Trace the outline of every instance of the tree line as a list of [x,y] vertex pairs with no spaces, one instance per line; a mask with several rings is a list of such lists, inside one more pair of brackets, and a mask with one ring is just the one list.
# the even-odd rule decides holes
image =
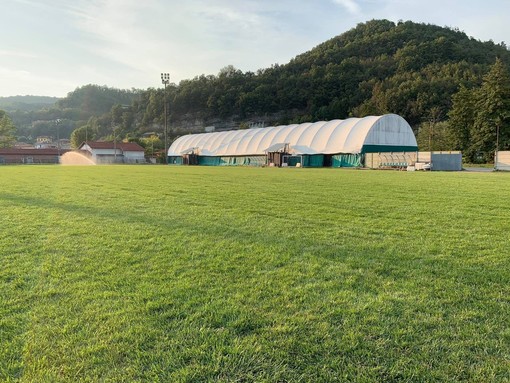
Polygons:
[[[509,148],[510,125],[505,110],[509,99],[507,78],[510,53],[504,43],[481,42],[458,30],[426,24],[372,20],[323,43],[283,65],[278,64],[252,72],[243,72],[228,65],[216,75],[201,75],[167,87],[170,139],[210,125],[246,126],[251,122],[260,122],[266,125],[283,124],[392,113],[402,115],[414,128],[421,150],[462,150],[470,161],[490,159],[495,147],[496,131],[500,132],[500,148]],[[24,135],[38,126],[52,129],[51,120],[59,118],[75,144],[83,139],[117,138],[139,140],[152,132],[161,137],[163,131],[164,91],[163,87],[127,91],[89,85],[74,91],[50,109],[13,117],[17,127],[20,117],[26,117]],[[43,121],[50,121],[46,127]]]

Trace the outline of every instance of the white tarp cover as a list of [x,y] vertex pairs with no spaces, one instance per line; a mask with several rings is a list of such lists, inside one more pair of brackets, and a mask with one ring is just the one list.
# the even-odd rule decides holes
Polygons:
[[288,144],[284,143],[276,143],[265,149],[264,148],[264,152],[274,152],[281,151],[285,150],[285,149]]
[[315,154],[360,153],[364,145],[391,146],[406,147],[417,146],[416,139],[410,125],[400,116],[393,114],[389,114],[381,116],[370,116],[362,118],[351,118],[344,120],[337,120],[281,126],[188,135],[180,137],[172,143],[168,151],[168,156],[177,156],[189,147],[198,148],[198,154],[210,156],[231,156],[264,155],[267,149],[276,144],[287,143],[301,154]]

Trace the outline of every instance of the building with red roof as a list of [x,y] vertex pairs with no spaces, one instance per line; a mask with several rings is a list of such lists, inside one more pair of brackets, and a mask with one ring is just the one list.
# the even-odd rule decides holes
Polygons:
[[69,150],[53,148],[40,149],[32,148],[0,148],[0,164],[58,164],[60,156],[69,151]]
[[138,144],[133,142],[94,141],[88,141],[81,144],[78,150],[89,157],[94,163],[99,164],[124,163],[132,164],[139,163],[146,163],[144,148]]

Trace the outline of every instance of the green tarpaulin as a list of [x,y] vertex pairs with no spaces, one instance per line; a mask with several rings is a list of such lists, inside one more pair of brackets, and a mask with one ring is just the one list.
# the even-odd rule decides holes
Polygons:
[[299,163],[303,167],[322,167],[324,164],[324,155],[320,154],[321,155],[296,155],[287,157],[287,165],[291,167],[295,167]]
[[332,156],[332,167],[361,167],[362,165],[362,154],[338,154]]
[[210,166],[263,166],[266,162],[266,156],[225,156],[221,157],[203,156],[199,156],[199,165]]
[[183,164],[183,160],[182,156],[168,156],[168,164],[181,165]]

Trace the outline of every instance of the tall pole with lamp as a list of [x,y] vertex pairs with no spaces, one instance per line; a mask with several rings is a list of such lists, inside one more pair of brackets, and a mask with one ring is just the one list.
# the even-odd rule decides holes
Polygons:
[[116,138],[116,127],[114,124],[113,129],[113,135],[114,153],[114,165],[117,161],[117,155]]
[[169,73],[161,73],[161,76],[162,84],[164,84],[164,144],[165,148],[164,153],[165,159],[165,163],[168,164],[167,141],[167,90],[167,85],[168,85],[170,81],[170,77]]
[[59,129],[59,125],[61,121],[61,119],[57,118],[55,121],[56,126],[57,140],[57,146],[58,160],[60,163],[60,154],[61,154],[60,150],[60,146]]

